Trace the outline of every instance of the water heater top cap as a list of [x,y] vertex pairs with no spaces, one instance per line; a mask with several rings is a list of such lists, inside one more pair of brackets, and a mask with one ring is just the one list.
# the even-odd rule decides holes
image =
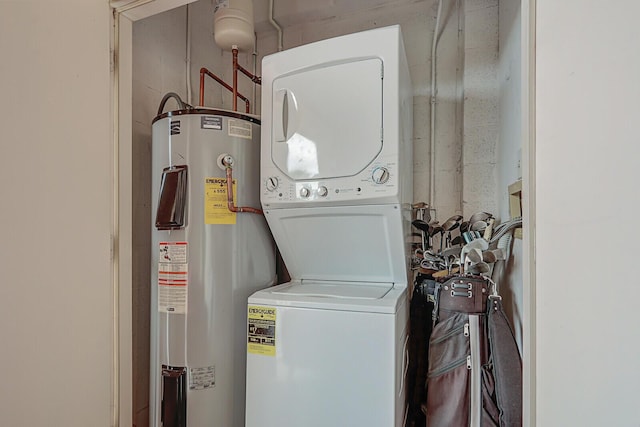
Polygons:
[[214,12],[214,38],[217,45],[224,50],[230,51],[235,47],[241,51],[253,52],[255,38],[254,31],[254,27],[253,4],[251,0],[216,0],[216,4]]

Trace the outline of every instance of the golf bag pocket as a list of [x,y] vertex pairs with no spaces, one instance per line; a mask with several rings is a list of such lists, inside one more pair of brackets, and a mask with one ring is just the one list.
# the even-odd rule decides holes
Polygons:
[[499,427],[500,423],[499,419],[500,415],[500,411],[496,404],[495,389],[495,383],[491,366],[489,365],[482,366],[482,378],[481,382],[482,398],[482,427]]
[[[451,278],[441,285],[438,294],[438,306],[439,310],[447,312],[459,312],[471,314],[473,313],[482,314],[486,313],[487,305],[487,297],[490,293],[490,286],[485,278],[474,276],[457,276]],[[439,317],[444,313],[438,313]]]
[[468,425],[470,382],[470,349],[468,315],[461,313],[453,313],[452,315],[438,323],[434,328],[430,339],[429,350],[429,367],[427,379],[427,427],[464,427]]

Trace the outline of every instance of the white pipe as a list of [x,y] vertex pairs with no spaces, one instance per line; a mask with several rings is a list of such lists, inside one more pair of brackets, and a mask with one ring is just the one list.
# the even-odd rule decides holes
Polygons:
[[[431,87],[430,110],[430,180],[429,203],[429,209],[435,212],[434,204],[435,202],[435,150],[435,121],[436,99],[436,54],[442,6],[442,0],[439,0],[435,26],[433,36],[431,55]],[[433,215],[434,220],[437,215]]]
[[[254,47],[252,55],[252,73],[255,77],[257,74],[257,54],[258,56],[257,47],[257,35],[254,31]],[[252,101],[253,109],[252,113],[256,115],[257,108],[256,104],[257,94],[257,85],[254,81],[252,91]]]
[[269,3],[269,20],[273,27],[275,27],[277,31],[278,35],[278,51],[282,51],[283,49],[283,38],[282,29],[281,27],[274,18],[274,0],[270,0]]
[[190,10],[190,6],[188,3],[186,6],[187,9],[186,14],[186,68],[187,104],[193,105],[192,100],[192,93],[191,70],[191,27]]

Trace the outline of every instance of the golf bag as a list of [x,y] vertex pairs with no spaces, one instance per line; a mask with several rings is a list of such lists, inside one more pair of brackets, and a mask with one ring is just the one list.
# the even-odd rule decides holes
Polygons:
[[502,308],[500,296],[496,294],[492,282],[481,276],[462,275],[449,278],[436,286],[435,322],[429,342],[427,385],[426,427],[516,427],[522,425],[522,364],[514,336]]
[[408,409],[405,427],[413,427],[424,426],[426,421],[423,407],[426,397],[426,382],[428,367],[429,340],[433,324],[432,318],[435,304],[434,295],[436,283],[430,276],[418,274],[416,278],[413,294],[410,305],[409,361],[407,373],[407,401]]

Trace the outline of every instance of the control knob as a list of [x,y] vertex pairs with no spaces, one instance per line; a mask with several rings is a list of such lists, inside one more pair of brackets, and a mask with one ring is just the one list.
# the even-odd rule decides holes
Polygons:
[[305,187],[302,187],[300,190],[300,196],[303,198],[308,198],[310,194],[310,192],[309,188]]
[[266,181],[266,187],[268,191],[273,191],[276,189],[277,189],[279,182],[277,177],[268,177]]
[[375,184],[383,184],[387,182],[390,176],[390,174],[387,168],[383,167],[378,167],[373,170],[372,175],[372,179]]
[[317,191],[318,195],[321,197],[326,197],[328,193],[328,189],[324,186],[320,186]]

